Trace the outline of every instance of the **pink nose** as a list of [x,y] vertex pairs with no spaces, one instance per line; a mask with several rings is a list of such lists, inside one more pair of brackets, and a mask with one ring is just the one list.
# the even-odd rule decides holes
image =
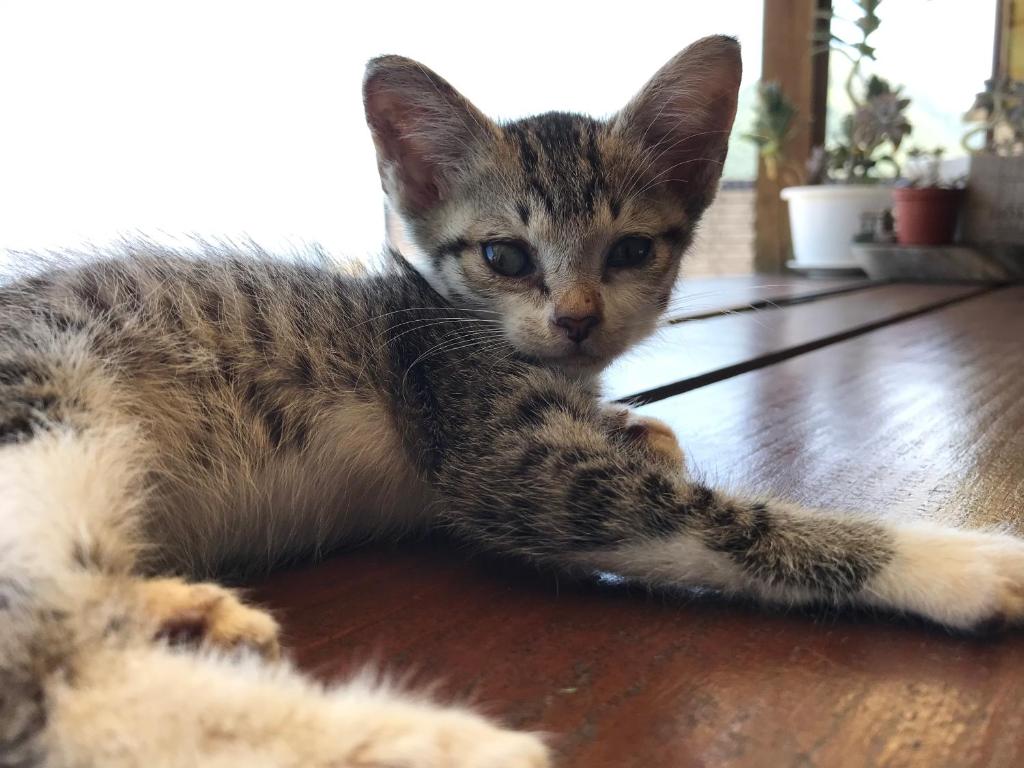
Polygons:
[[562,329],[568,338],[575,343],[579,343],[586,339],[590,332],[600,321],[599,317],[595,315],[587,315],[582,317],[562,316],[555,319],[555,325]]

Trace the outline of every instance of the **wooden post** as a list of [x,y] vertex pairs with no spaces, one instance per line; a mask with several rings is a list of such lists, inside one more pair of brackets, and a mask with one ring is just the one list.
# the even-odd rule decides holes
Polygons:
[[823,143],[825,134],[825,112],[828,82],[828,52],[813,53],[817,46],[813,40],[815,29],[827,28],[828,22],[818,17],[816,11],[830,9],[830,0],[764,0],[764,38],[761,80],[779,82],[785,94],[795,104],[799,114],[786,150],[787,170],[778,180],[767,179],[762,163],[759,168],[756,189],[756,206],[755,269],[759,272],[781,272],[792,251],[786,204],[779,198],[780,188],[802,182],[805,172],[804,167],[813,146]]
[[996,43],[994,47],[994,60],[993,73],[995,77],[1008,77],[1019,80],[1024,79],[1024,0],[998,0],[997,15]]

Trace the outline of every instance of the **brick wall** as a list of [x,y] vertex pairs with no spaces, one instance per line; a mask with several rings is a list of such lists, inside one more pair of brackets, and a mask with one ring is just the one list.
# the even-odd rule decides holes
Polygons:
[[750,273],[753,269],[754,248],[755,193],[752,185],[730,185],[727,181],[705,214],[695,242],[684,263],[684,274],[691,276],[707,276]]

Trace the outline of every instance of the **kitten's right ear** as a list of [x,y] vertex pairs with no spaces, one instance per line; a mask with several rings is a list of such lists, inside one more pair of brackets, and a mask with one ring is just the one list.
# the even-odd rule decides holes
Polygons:
[[398,56],[382,56],[368,62],[363,86],[364,108],[377,153],[379,169],[384,190],[403,212],[415,215],[425,213],[444,199],[459,171],[467,166],[468,156],[485,140],[495,138],[496,126],[440,76],[413,60]]
[[628,138],[643,150],[652,185],[658,185],[676,194],[692,216],[698,216],[714,197],[727,153],[729,136],[735,116],[742,71],[740,48],[737,40],[724,36],[711,36],[695,42],[667,62],[612,121],[613,130]]

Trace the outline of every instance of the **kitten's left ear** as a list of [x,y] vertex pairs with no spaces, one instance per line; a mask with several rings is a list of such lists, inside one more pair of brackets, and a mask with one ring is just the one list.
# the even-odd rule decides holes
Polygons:
[[440,76],[413,60],[398,56],[382,56],[368,62],[363,87],[365,113],[377,151],[379,169],[384,190],[404,213],[416,215],[425,213],[442,201],[461,171],[465,169],[473,153],[489,139],[493,142],[496,126]]
[[729,136],[735,116],[742,69],[739,44],[733,37],[711,36],[695,42],[667,62],[612,121],[612,130],[638,146],[650,165],[646,184],[663,185],[682,200],[690,217],[697,217],[714,197],[726,155]]

